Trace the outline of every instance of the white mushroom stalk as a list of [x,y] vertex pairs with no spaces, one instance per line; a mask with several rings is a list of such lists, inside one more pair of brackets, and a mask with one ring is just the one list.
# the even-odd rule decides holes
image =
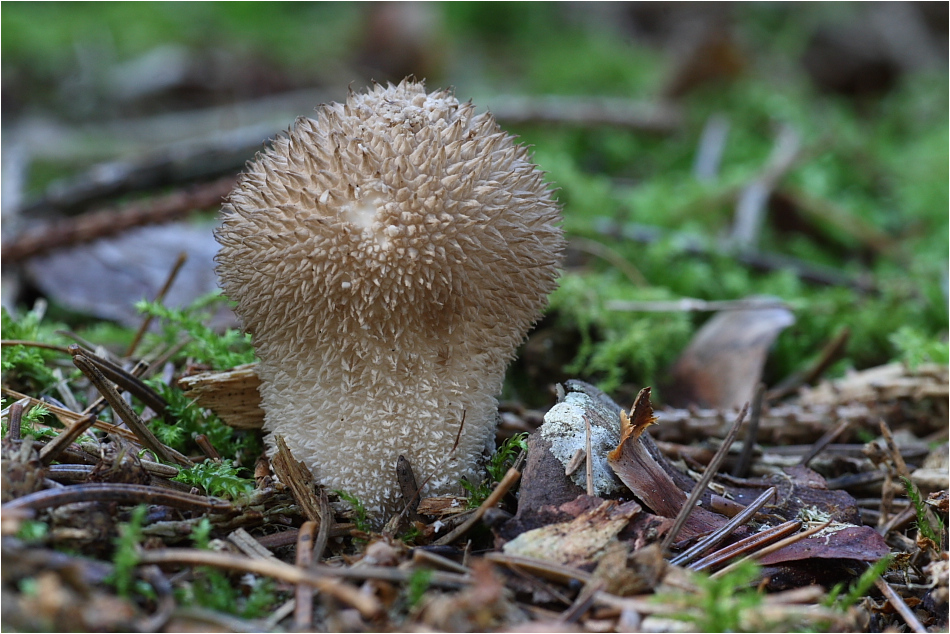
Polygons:
[[[426,93],[423,84],[408,81],[349,95],[345,104],[322,105],[314,118],[299,118],[291,129],[251,162],[224,206],[217,260],[221,283],[257,350],[266,431],[283,437],[297,459],[307,462],[323,485],[359,496],[378,523],[397,507],[396,459],[407,456],[418,479],[430,476],[424,494],[458,493],[460,477],[473,477],[480,457],[493,442],[497,403],[506,368],[555,287],[563,241],[558,208],[545,181],[525,149],[499,128],[490,114],[479,114],[447,92]],[[461,427],[457,449],[450,451]]]

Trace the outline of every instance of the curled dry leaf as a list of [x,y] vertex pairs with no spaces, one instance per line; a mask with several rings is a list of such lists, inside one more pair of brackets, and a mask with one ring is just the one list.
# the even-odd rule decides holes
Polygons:
[[773,307],[775,300],[770,298],[748,298],[748,301],[764,301],[771,307],[722,311],[712,318],[699,330],[673,367],[671,385],[664,392],[669,403],[675,406],[695,405],[719,409],[740,408],[744,403],[753,401],[755,386],[759,383],[768,352],[776,337],[787,327],[794,323],[794,316],[788,309]]
[[[643,444],[641,438],[647,427],[656,423],[650,399],[650,388],[644,388],[639,394],[629,416],[621,411],[621,440],[617,447],[608,454],[608,463],[622,482],[653,511],[659,515],[670,518],[675,517],[686,502],[687,494],[679,488],[672,478]],[[684,526],[682,536],[687,537],[703,534],[726,524],[727,518],[698,506],[690,515]]]

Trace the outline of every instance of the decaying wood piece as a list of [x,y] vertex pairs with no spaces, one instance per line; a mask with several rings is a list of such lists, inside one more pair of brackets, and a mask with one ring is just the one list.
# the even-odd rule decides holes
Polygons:
[[912,368],[902,363],[893,363],[861,371],[849,373],[844,378],[825,382],[813,388],[804,388],[800,401],[803,406],[831,406],[848,402],[872,405],[902,400],[917,402],[925,399],[946,400],[950,394],[950,384],[948,384],[948,366],[929,363]]
[[[320,534],[325,533],[329,527],[331,516],[323,487],[315,484],[312,472],[301,462],[295,459],[281,437],[277,436],[276,440],[277,452],[271,457],[271,464],[278,477],[290,490],[303,516],[309,521],[315,522],[320,528]],[[324,535],[317,538],[317,542],[327,539]]]
[[178,384],[188,397],[196,402],[200,407],[210,409],[226,424],[237,429],[258,429],[263,427],[264,415],[258,390],[261,383],[256,373],[256,363],[239,366],[225,372],[204,372],[180,378]]
[[562,564],[575,566],[596,562],[605,554],[607,546],[628,523],[633,516],[641,511],[641,506],[633,501],[618,505],[615,501],[604,501],[599,506],[583,513],[570,522],[554,524],[522,533],[515,539],[505,544],[503,549],[505,553],[511,555],[537,558]]

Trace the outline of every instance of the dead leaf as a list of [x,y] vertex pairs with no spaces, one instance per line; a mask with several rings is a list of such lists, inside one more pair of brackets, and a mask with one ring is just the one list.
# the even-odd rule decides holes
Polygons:
[[882,536],[872,527],[837,524],[833,524],[826,529],[808,538],[801,540],[763,557],[759,560],[762,565],[774,565],[779,563],[811,559],[845,559],[876,562],[890,552],[889,547]]
[[[143,321],[133,303],[135,299],[153,299],[166,280],[180,253],[186,252],[189,257],[163,301],[167,307],[182,307],[218,288],[213,268],[213,258],[218,248],[209,227],[182,223],[172,223],[130,230],[117,237],[100,239],[93,242],[57,251],[45,257],[31,259],[26,265],[27,274],[45,294],[61,305],[76,311],[119,322],[125,326],[136,327]],[[229,310],[218,315],[220,320],[235,321]]]
[[[633,405],[631,417],[621,412],[621,440],[617,447],[608,454],[608,463],[622,482],[653,512],[666,518],[675,518],[686,502],[687,494],[679,488],[672,478],[643,444],[641,437],[647,427],[656,423],[650,399],[650,388],[643,388]],[[683,528],[682,536],[687,537],[704,534],[727,523],[727,518],[697,506],[690,515]]]
[[[738,408],[753,399],[755,387],[760,381],[768,351],[780,332],[794,323],[794,316],[789,309],[771,306],[766,308],[751,308],[719,312],[700,329],[672,368],[670,384],[664,391],[668,404],[683,407],[690,405],[720,409]],[[774,304],[775,300],[770,298],[747,298],[747,301],[762,301]]]
[[605,501],[594,509],[583,513],[570,522],[555,524],[525,532],[503,546],[505,554],[525,557],[529,557],[571,566],[580,566],[594,563],[604,555],[606,547],[637,513],[641,511],[640,505],[633,501],[622,504],[612,501]]

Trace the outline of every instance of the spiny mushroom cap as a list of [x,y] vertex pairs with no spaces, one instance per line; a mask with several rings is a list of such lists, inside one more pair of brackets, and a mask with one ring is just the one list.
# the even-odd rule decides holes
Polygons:
[[[431,475],[426,494],[456,492],[459,478],[472,475],[479,456],[493,439],[497,402],[506,366],[555,287],[563,241],[558,210],[540,171],[489,114],[475,115],[472,104],[460,104],[449,92],[426,93],[422,84],[403,80],[398,86],[379,86],[318,109],[315,119],[303,118],[250,164],[223,208],[223,223],[215,234],[222,247],[217,258],[220,281],[257,349],[267,430],[282,435],[297,458],[306,461],[326,486],[356,494],[376,515],[396,509],[395,463],[400,453],[408,458],[419,481]],[[463,431],[456,451],[450,452],[461,425]]]

